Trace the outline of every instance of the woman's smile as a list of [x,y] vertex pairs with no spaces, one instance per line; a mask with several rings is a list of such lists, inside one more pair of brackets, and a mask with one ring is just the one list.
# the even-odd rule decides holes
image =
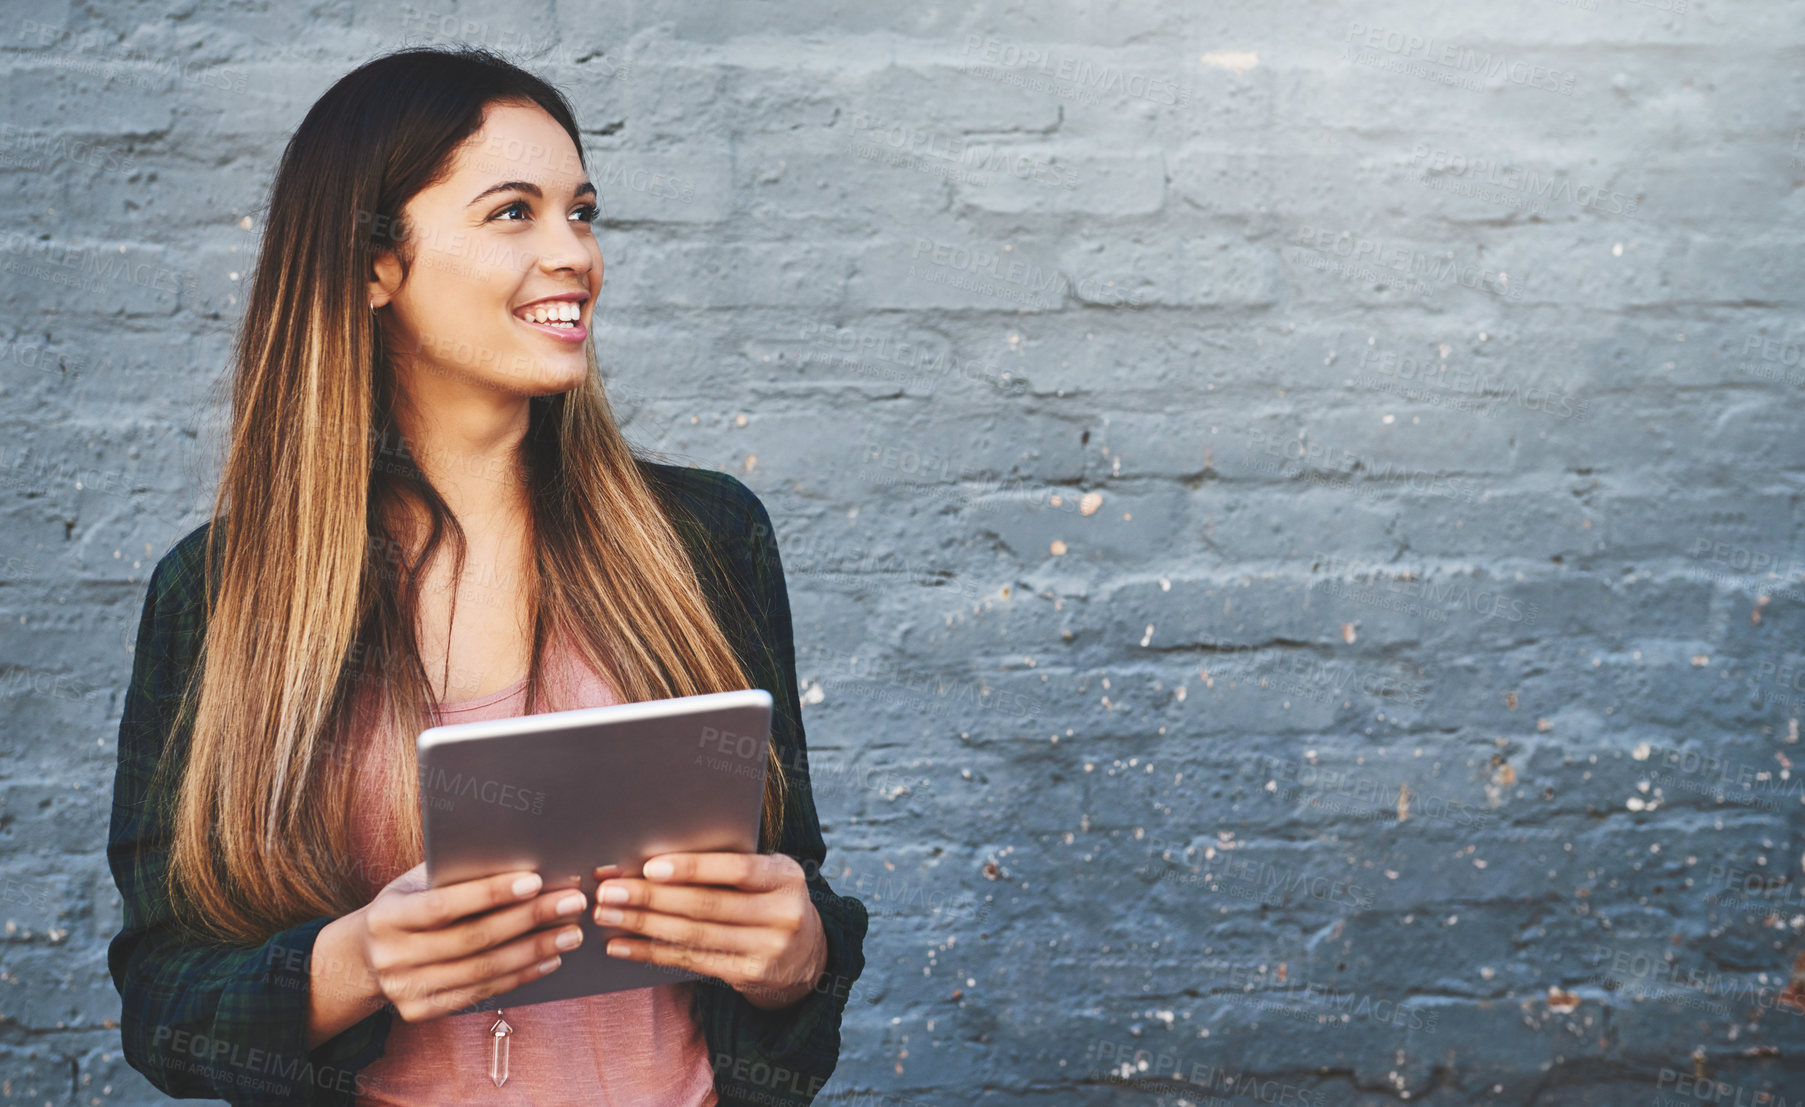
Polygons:
[[563,342],[579,344],[587,337],[588,331],[582,319],[583,306],[588,297],[584,292],[570,292],[540,299],[514,310],[514,317],[528,327],[546,333]]

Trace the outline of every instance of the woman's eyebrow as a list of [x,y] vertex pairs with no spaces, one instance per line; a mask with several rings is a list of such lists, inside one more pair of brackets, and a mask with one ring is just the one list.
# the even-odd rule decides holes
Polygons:
[[[501,182],[491,186],[476,196],[466,206],[472,206],[493,194],[509,191],[520,191],[537,198],[543,199],[543,190],[536,184],[529,181],[516,180]],[[574,198],[596,195],[596,189],[590,181],[584,181],[575,188]]]

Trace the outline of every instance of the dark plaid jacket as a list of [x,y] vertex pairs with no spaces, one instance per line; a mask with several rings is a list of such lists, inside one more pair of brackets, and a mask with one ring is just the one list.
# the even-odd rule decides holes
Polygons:
[[[272,936],[258,948],[196,943],[177,934],[164,888],[169,846],[168,814],[148,788],[163,743],[186,741],[187,727],[175,734],[173,707],[204,639],[203,566],[206,525],[184,537],[157,565],[148,584],[121,725],[107,857],[124,901],[124,926],[108,947],[109,968],[123,1001],[121,1027],[125,1058],[171,1096],[217,1098],[245,1104],[351,1104],[357,1093],[377,1090],[360,1081],[359,1070],[381,1056],[396,1013],[389,1005],[310,1051],[306,1039],[312,944],[329,917],[314,918]],[[826,852],[811,791],[794,665],[792,626],[781,563],[767,511],[753,493],[729,474],[645,462],[642,466],[677,522],[717,616],[754,683],[774,698],[773,734],[790,789],[779,849],[802,863],[829,948],[826,971],[813,992],[786,1010],[764,1012],[712,977],[696,984],[694,1010],[714,1064],[716,1090],[723,1105],[808,1104],[837,1066],[841,1021],[850,988],[863,970],[867,912],[860,900],[835,895],[819,871]]]

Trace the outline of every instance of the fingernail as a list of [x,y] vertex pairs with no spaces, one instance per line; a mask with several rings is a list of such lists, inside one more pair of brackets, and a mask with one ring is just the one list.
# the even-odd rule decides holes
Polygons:
[[629,895],[625,888],[618,885],[604,885],[599,898],[600,902],[606,904],[623,904],[628,901]]
[[535,893],[541,885],[541,877],[536,873],[520,877],[516,880],[512,887],[514,894],[518,897],[524,898]]
[[553,956],[543,961],[537,966],[537,970],[541,975],[549,973],[559,967],[561,963],[561,957]]
[[556,946],[561,949],[568,950],[576,947],[582,940],[581,929],[572,927],[559,933],[555,941]]
[[598,909],[597,917],[599,922],[604,925],[612,925],[620,923],[624,918],[624,914],[619,910],[607,907]]
[[648,863],[644,869],[644,875],[651,879],[661,879],[668,878],[673,875],[674,867],[668,860],[655,860]]
[[568,915],[576,913],[582,909],[586,902],[585,897],[579,893],[572,893],[559,900],[556,905],[555,910],[558,915]]

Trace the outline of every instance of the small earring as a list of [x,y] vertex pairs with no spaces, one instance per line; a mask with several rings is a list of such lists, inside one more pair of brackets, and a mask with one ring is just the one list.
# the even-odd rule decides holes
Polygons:
[[369,307],[372,312],[378,309],[373,300],[369,302]]

